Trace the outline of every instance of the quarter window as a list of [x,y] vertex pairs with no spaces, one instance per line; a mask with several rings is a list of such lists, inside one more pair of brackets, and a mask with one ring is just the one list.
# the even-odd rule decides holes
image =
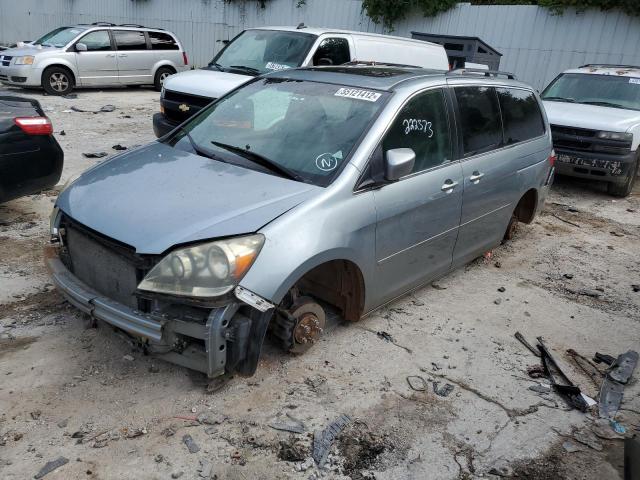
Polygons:
[[505,144],[508,145],[534,138],[543,135],[545,130],[542,114],[537,100],[532,92],[524,90],[503,88],[497,88],[496,91],[499,99],[504,127],[504,132]]
[[383,149],[386,151],[397,148],[410,148],[416,153],[416,160],[412,174],[440,165],[449,161],[451,157],[451,141],[444,95],[442,89],[436,89],[420,94],[409,101],[402,109],[383,141]]
[[107,31],[103,30],[101,31],[94,31],[86,35],[80,39],[78,43],[84,43],[87,47],[87,51],[107,51],[112,50],[111,44],[110,37]]
[[113,32],[115,37],[117,48],[119,50],[125,51],[134,50],[145,50],[147,49],[145,36],[143,32],[139,31],[117,30]]
[[499,147],[502,142],[502,127],[497,96],[493,88],[485,87],[455,87],[455,93],[458,105],[463,142],[464,157],[492,150]]
[[176,42],[172,36],[166,33],[149,31],[148,34],[151,44],[151,48],[154,50],[178,50],[179,48]]
[[320,65],[340,65],[349,62],[351,59],[348,40],[344,38],[327,38],[321,42],[313,58],[313,64],[317,66]]

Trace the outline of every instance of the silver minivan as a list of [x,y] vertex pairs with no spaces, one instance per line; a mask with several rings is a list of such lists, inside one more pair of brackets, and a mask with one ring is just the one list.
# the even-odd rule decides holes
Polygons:
[[188,69],[188,59],[180,40],[171,32],[161,29],[128,24],[118,25],[105,22],[96,22],[90,25],[79,25],[57,28],[32,43],[20,43],[18,47],[5,50],[0,54],[0,82],[6,85],[22,87],[41,87],[50,95],[66,95],[76,87],[95,87],[125,85],[154,85],[159,92],[168,76]]
[[511,236],[517,222],[531,222],[543,203],[553,178],[554,157],[550,129],[538,96],[530,86],[512,79],[452,72],[377,66],[373,67],[321,67],[287,70],[256,78],[213,103],[164,138],[115,157],[85,172],[65,189],[57,199],[51,222],[52,244],[46,254],[55,285],[74,306],[128,334],[148,352],[215,377],[227,373],[254,374],[266,332],[286,351],[300,353],[313,345],[333,318],[354,322],[388,302],[467,263]]

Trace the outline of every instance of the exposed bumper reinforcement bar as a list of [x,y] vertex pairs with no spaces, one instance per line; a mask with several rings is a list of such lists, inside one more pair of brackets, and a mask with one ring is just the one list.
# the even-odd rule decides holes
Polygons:
[[[68,302],[80,310],[125,332],[142,341],[153,354],[168,361],[205,373],[211,378],[224,374],[227,360],[227,331],[234,316],[238,312],[239,304],[234,303],[218,308],[212,309],[206,325],[174,319],[160,318],[137,311],[104,297],[73,275],[59,258],[55,246],[48,246],[45,250],[45,260],[55,285]],[[177,352],[174,346],[176,334],[201,341]],[[200,346],[204,341],[204,349]]]

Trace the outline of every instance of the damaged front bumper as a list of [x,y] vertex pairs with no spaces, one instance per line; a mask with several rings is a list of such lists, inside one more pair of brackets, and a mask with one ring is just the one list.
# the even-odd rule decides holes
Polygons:
[[84,283],[71,272],[58,256],[58,249],[54,244],[45,249],[45,260],[55,285],[69,303],[94,318],[105,322],[126,333],[138,344],[151,354],[169,362],[202,372],[211,378],[234,372],[244,375],[251,375],[255,372],[267,327],[273,311],[272,305],[265,302],[255,308],[241,301],[233,302],[211,310],[205,323],[188,321],[162,314],[158,315],[144,313],[107,298]]

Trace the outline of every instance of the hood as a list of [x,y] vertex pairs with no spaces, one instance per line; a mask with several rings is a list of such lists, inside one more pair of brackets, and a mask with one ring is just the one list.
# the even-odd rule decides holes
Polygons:
[[9,48],[5,50],[0,50],[0,56],[4,55],[13,57],[30,55],[34,56],[41,53],[50,51],[61,50],[61,48],[55,47],[46,47],[40,46],[26,45],[23,47],[17,48]]
[[172,75],[165,80],[164,85],[165,89],[178,92],[207,97],[215,99],[219,98],[235,88],[249,81],[255,77],[213,70],[198,69],[184,72],[178,74]]
[[160,254],[174,246],[185,243],[256,232],[277,217],[309,198],[320,193],[322,188],[202,157],[156,142],[118,156],[85,172],[57,198],[57,206],[72,219],[106,236],[131,246],[140,254]]
[[640,111],[574,103],[550,101],[543,101],[547,115],[550,124],[557,125],[607,131],[626,132],[635,126],[640,124]]

